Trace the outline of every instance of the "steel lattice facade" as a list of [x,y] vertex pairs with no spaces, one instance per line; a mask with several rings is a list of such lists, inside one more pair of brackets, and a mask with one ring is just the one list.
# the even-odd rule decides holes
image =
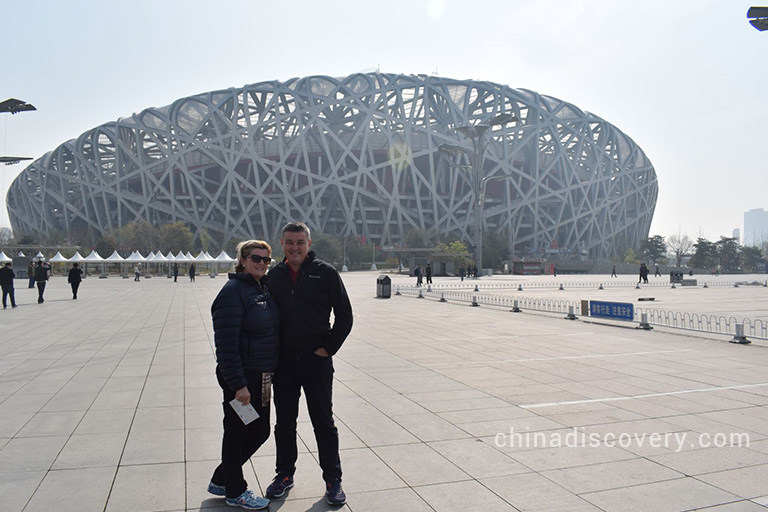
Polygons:
[[451,234],[471,243],[474,223],[473,189],[468,157],[452,158],[437,150],[442,143],[471,147],[454,128],[485,121],[501,113],[513,113],[517,121],[489,132],[483,175],[506,178],[488,181],[482,218],[485,230],[501,230],[516,255],[541,252],[556,245],[563,252],[587,253],[593,258],[611,257],[625,247],[636,247],[648,234],[658,193],[657,175],[645,154],[631,139],[606,121],[563,101],[534,92],[486,82],[430,76],[366,73],[339,79],[321,76],[266,82],[183,98],[164,108],[151,108],[90,130],[31,163],[11,185],[6,199],[15,234],[61,232],[69,239],[86,232],[97,236],[139,218],[154,224],[184,221],[198,238],[205,227],[215,244],[254,236],[276,239],[284,222],[302,219],[314,229],[330,235],[359,235],[382,245],[397,244],[409,229],[423,229],[433,240]]

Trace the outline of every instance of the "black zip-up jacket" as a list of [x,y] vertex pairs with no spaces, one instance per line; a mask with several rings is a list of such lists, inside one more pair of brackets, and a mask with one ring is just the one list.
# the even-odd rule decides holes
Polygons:
[[[279,316],[277,307],[268,288],[249,274],[243,273],[229,273],[229,278],[213,302],[211,309],[213,321],[217,363],[224,378],[232,390],[236,391],[247,385],[245,370],[272,372],[276,369],[279,355],[278,320]],[[250,389],[251,394],[259,391]]]
[[14,282],[15,274],[12,267],[7,267],[3,264],[2,268],[0,268],[0,285],[5,289],[14,289]]
[[[339,274],[334,267],[316,258],[314,251],[310,251],[306,259],[299,270],[295,285],[291,277],[290,270],[285,260],[268,272],[268,284],[280,310],[280,356],[296,360],[310,355],[317,349],[323,347],[331,356],[337,352],[351,331],[353,322],[352,308],[346,290]],[[334,324],[330,324],[331,310],[334,315]]]
[[48,280],[48,269],[43,266],[36,266],[34,272],[34,280],[37,282],[43,282]]
[[68,283],[80,283],[82,280],[82,270],[79,268],[74,267],[69,270],[68,277]]

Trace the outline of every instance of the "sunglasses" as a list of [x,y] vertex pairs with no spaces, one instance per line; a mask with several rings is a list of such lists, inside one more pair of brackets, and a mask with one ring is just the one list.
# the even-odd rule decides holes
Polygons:
[[265,264],[269,264],[271,261],[271,257],[267,256],[260,256],[255,254],[250,254],[249,259],[254,263],[264,262]]

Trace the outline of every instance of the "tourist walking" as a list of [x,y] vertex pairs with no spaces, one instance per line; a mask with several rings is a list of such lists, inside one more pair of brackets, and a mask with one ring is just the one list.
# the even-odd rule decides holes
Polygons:
[[[353,320],[352,308],[341,277],[334,267],[316,258],[314,251],[310,251],[311,237],[309,228],[302,222],[290,222],[283,228],[281,242],[285,258],[268,273],[268,285],[278,305],[280,316],[280,357],[274,383],[276,419],[275,433],[276,449],[276,475],[266,491],[266,498],[282,497],[288,488],[293,487],[298,454],[297,443],[297,423],[300,395],[304,394],[318,449],[318,457],[325,483],[325,497],[328,504],[339,506],[347,501],[341,484],[342,472],[339,451],[339,438],[332,412],[333,358],[351,331]],[[334,320],[332,326],[330,320],[332,312]]]
[[188,273],[189,273],[190,282],[194,282],[195,280],[195,273],[196,271],[194,263],[190,264]]
[[28,271],[28,278],[29,282],[28,284],[28,288],[34,288],[35,286],[35,276],[34,278],[35,270],[36,266],[35,265],[34,260],[31,260],[28,266],[27,273]]
[[617,277],[616,268],[615,264],[614,266],[613,264],[611,275],[611,277]]
[[139,282],[140,280],[140,276],[141,272],[140,265],[138,262],[136,265],[135,263],[134,270],[135,277],[134,281],[136,282]]
[[44,293],[47,281],[48,281],[48,271],[44,266],[42,261],[38,261],[36,266],[34,270],[34,277],[38,290],[38,304],[42,304],[44,301]]
[[79,267],[79,263],[73,263],[73,266],[70,270],[68,276],[68,282],[71,286],[72,291],[73,295],[73,299],[77,299],[77,294],[80,284],[82,280],[82,271]]
[[[208,487],[208,493],[226,497],[226,505],[252,510],[266,509],[270,501],[253,493],[244,477],[242,467],[270,436],[270,410],[272,377],[278,363],[279,349],[277,306],[263,280],[271,260],[271,247],[263,240],[247,240],[237,246],[237,264],[211,306],[217,362],[216,376],[223,393],[224,429],[220,464],[215,469]],[[251,405],[258,416],[246,425],[234,409]]]
[[432,269],[431,264],[428,263],[425,269],[426,283],[428,284],[432,284]]
[[173,276],[174,282],[177,282],[177,279],[179,271],[178,263],[175,262],[173,265]]
[[649,270],[645,263],[642,263],[639,270],[639,279],[638,284],[641,282],[648,284],[648,280]]
[[6,262],[0,270],[0,286],[2,289],[2,301],[3,309],[7,309],[7,299],[9,296],[12,308],[17,307],[15,300],[15,293],[14,284],[15,274],[12,268],[12,262]]

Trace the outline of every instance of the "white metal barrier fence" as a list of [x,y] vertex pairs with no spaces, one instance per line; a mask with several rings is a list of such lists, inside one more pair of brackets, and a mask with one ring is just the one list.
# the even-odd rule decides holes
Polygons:
[[[432,286],[422,287],[397,285],[395,295],[404,295],[435,299],[445,302],[449,301],[466,303],[470,305],[484,305],[508,309],[512,311],[526,310],[551,313],[580,312],[580,301],[537,298],[521,296],[487,295],[471,290],[459,290],[441,286]],[[673,328],[717,334],[752,337],[762,339],[768,339],[768,321],[746,318],[739,321],[737,318],[718,315],[689,313],[647,308],[634,308],[634,320],[640,323],[643,313],[647,314],[644,323],[661,327]],[[489,284],[482,287],[500,289]],[[744,327],[740,335],[739,325]]]

